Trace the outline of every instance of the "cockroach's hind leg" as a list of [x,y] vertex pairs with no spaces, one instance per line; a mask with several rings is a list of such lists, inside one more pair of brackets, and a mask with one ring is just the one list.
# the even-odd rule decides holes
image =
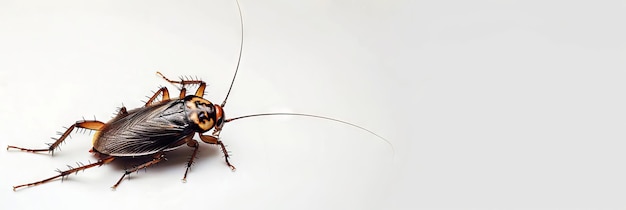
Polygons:
[[227,151],[225,146],[222,141],[221,141],[216,137],[208,135],[200,135],[201,140],[206,143],[219,145],[224,155],[225,161],[232,171],[234,171],[237,169],[229,162],[229,158],[230,156],[228,151]]
[[147,101],[145,105],[146,107],[151,105],[156,102],[155,101],[160,94],[162,96],[160,101],[165,101],[170,99],[169,94],[169,92],[167,88],[165,87],[161,87],[158,91],[154,93],[152,97],[150,97],[148,101]]
[[46,149],[31,149],[14,146],[7,146],[7,150],[10,149],[15,149],[27,152],[51,152],[53,155],[56,148],[57,149],[62,142],[68,137],[75,128],[81,128],[91,130],[95,130],[97,131],[101,129],[104,125],[104,123],[99,121],[93,120],[81,120],[83,121],[79,121],[72,125],[64,132],[61,135],[58,139],[54,138],[55,142],[49,144],[49,147]]
[[60,177],[61,178],[73,174],[71,173],[76,173],[83,170],[94,167],[95,166],[100,166],[104,164],[108,163],[114,160],[115,158],[111,156],[109,156],[102,159],[99,159],[97,162],[85,165],[79,164],[79,167],[72,167],[71,166],[69,170],[62,171],[58,170],[59,174],[55,176],[39,181],[21,185],[13,186],[13,190],[15,191],[20,188],[25,187],[29,187],[38,185],[46,183]]
[[142,169],[146,168],[159,162],[165,159],[165,157],[164,153],[160,152],[156,154],[155,154],[152,160],[140,165],[133,168],[129,170],[125,170],[124,174],[120,178],[111,188],[113,189],[111,190],[116,190],[116,189],[120,184],[124,178],[130,174],[139,170]]
[[183,179],[181,180],[184,182],[186,182],[186,178],[189,171],[197,154],[199,147],[198,141],[191,139],[187,141],[187,144],[188,146],[193,148],[193,151],[186,165],[186,168]]

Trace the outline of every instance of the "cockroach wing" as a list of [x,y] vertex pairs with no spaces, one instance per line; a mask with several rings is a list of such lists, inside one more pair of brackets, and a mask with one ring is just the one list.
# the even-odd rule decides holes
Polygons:
[[185,106],[183,100],[171,100],[145,107],[132,110],[125,115],[118,116],[107,123],[102,130],[97,133],[94,137],[94,149],[101,153],[116,156],[140,156],[153,154],[157,152],[171,150],[183,144],[183,140],[190,135],[194,135],[194,131],[191,127],[185,111]]

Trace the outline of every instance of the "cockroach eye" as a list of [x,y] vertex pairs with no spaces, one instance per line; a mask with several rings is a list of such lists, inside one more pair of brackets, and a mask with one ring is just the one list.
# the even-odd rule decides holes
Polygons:
[[217,121],[216,126],[220,128],[222,127],[223,119],[224,118],[219,118]]

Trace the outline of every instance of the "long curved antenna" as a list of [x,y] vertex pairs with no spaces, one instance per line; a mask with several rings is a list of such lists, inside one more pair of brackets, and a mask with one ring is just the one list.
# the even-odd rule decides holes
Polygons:
[[240,4],[238,0],[235,0],[236,2],[239,14],[240,21],[241,35],[241,39],[239,52],[239,56],[237,62],[236,69],[233,77],[228,91],[224,100],[221,105],[221,107],[225,107],[226,102],[233,86],[239,68],[242,55],[243,46],[244,38],[244,30],[243,19]]
[[392,155],[393,153],[395,157],[395,150],[393,146],[390,141],[372,131],[358,125],[344,121],[328,117],[321,116],[309,114],[293,113],[263,113],[259,114],[256,114],[241,116],[233,118],[227,119],[224,121],[225,123],[240,119],[252,117],[267,116],[285,115],[292,116],[301,116],[317,118],[333,121],[341,123],[355,127],[367,132],[379,138],[387,143],[390,147],[392,151]]

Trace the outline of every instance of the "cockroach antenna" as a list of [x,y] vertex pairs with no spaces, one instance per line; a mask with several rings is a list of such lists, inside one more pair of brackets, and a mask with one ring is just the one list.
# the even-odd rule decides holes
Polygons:
[[241,60],[244,41],[244,27],[242,13],[239,1],[235,0],[238,9],[240,22],[240,33],[241,31],[240,38],[241,36],[239,54],[235,71],[228,91],[221,105],[221,107],[225,107],[228,98],[233,86],[235,80],[237,75]]
[[[233,121],[239,119],[251,117],[266,116],[285,115],[310,117],[333,121],[341,123],[355,127],[365,131],[373,135],[386,142],[390,147],[392,151],[393,156],[395,157],[395,150],[393,146],[390,141],[372,131],[358,125],[344,121],[328,117],[321,116],[317,115],[296,113],[264,113],[262,114],[255,114],[237,117],[225,120],[225,122]],[[244,27],[242,13],[239,1],[235,0],[239,13],[241,38],[240,43],[239,56],[237,62],[235,71],[229,88],[224,100],[221,105],[222,108],[224,108],[235,81],[240,64],[242,56],[243,47],[244,41]],[[219,136],[219,131],[216,135]]]
[[228,119],[224,120],[225,123],[240,119],[252,117],[269,116],[299,116],[317,118],[336,122],[344,124],[360,129],[369,133],[386,142],[390,147],[392,151],[392,155],[394,160],[395,158],[395,149],[392,143],[387,139],[370,130],[356,124],[341,120],[329,117],[322,116],[309,114],[297,113],[263,113],[259,114],[254,114],[241,116]]

